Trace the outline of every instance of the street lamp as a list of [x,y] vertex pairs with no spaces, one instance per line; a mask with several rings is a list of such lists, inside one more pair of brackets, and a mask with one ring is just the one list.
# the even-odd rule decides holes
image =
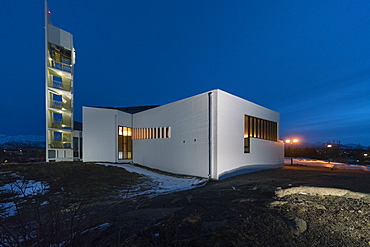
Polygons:
[[330,149],[332,148],[332,144],[327,144],[328,152],[328,163],[330,163]]
[[291,140],[289,139],[285,140],[286,145],[287,144],[290,144],[290,151],[291,165],[293,165],[293,153],[292,144],[300,142],[299,141],[299,140],[295,138],[296,139]]

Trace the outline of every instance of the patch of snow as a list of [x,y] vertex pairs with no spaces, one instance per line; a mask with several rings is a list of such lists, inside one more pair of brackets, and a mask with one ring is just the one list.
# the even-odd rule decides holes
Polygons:
[[[147,195],[151,197],[156,196],[160,194],[166,194],[186,190],[192,189],[204,185],[208,179],[188,176],[186,177],[176,177],[158,173],[151,171],[135,166],[128,164],[99,163],[98,164],[109,166],[114,166],[126,169],[129,172],[137,173],[145,176],[149,178],[151,182],[147,182],[135,187],[130,191],[125,194],[125,198],[131,198],[140,195]],[[149,188],[145,190],[141,188]]]
[[[10,202],[6,202],[0,203],[0,209],[4,212],[0,215],[4,217],[14,216],[17,212],[17,205],[13,202],[18,198],[22,198],[28,196],[33,196],[39,194],[43,194],[49,189],[49,185],[44,182],[30,180],[26,181],[22,180],[16,180],[15,182],[9,183],[4,185],[0,187],[0,194],[5,193],[11,193],[15,195],[8,199],[13,200]],[[45,205],[45,202],[42,203]]]
[[21,197],[33,195],[43,193],[50,187],[44,182],[43,182],[31,180],[23,181],[25,180],[16,180],[16,181],[12,183],[6,184],[4,186],[0,187],[0,192],[10,192],[15,193],[19,195],[18,197]]
[[[331,162],[320,160],[310,159],[298,158],[294,158],[292,163],[296,164],[308,166],[315,166],[326,167],[334,169],[346,169],[357,170],[370,171],[370,167],[368,166],[360,165],[348,164],[337,162]],[[291,161],[289,157],[284,159],[284,164],[285,164],[289,165]]]

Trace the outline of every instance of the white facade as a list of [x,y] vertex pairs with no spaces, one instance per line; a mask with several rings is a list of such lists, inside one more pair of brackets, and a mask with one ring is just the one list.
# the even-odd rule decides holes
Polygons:
[[[83,107],[83,147],[84,161],[127,162],[132,162],[149,167],[173,173],[220,179],[246,172],[279,167],[283,166],[283,144],[279,139],[278,133],[279,125],[279,113],[275,112],[220,90],[214,90],[165,105],[156,107],[131,114],[118,109]],[[276,141],[250,137],[248,149],[245,153],[245,115],[276,123]],[[132,159],[119,159],[118,146],[118,126],[132,127]]]

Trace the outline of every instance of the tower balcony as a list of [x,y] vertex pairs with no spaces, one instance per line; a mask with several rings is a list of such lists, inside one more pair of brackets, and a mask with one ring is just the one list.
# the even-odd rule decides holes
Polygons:
[[49,61],[48,66],[55,69],[70,73],[72,73],[72,66],[71,62],[66,60],[56,61],[53,58],[49,58]]
[[72,146],[72,142],[71,131],[62,131],[49,129],[48,147],[54,149],[70,149]]
[[48,87],[58,90],[60,93],[60,90],[67,92],[70,92],[72,89],[72,80],[68,78],[62,76],[62,75],[55,73],[55,71],[51,70],[49,71],[48,80]]
[[51,108],[60,110],[65,111],[71,111],[72,109],[70,102],[63,103],[65,102],[55,100],[51,100],[49,106]]

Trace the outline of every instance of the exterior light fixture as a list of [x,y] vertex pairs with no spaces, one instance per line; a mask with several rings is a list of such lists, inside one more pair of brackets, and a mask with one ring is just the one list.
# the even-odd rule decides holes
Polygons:
[[285,142],[286,144],[290,144],[290,151],[291,165],[293,165],[293,153],[292,144],[298,143],[299,141],[299,139],[295,138],[291,140],[290,139],[286,139]]
[[328,149],[328,163],[330,163],[330,159],[329,150],[333,147],[332,144],[327,144],[327,146],[326,146]]

